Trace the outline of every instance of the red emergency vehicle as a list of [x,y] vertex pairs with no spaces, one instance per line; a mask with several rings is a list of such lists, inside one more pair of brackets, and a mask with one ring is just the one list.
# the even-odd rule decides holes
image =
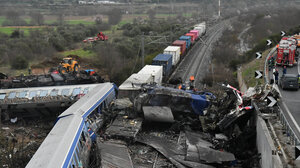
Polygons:
[[277,46],[277,53],[276,64],[279,65],[292,66],[297,62],[295,61],[296,55],[296,49],[297,43],[295,39],[290,37],[283,37],[280,42]]

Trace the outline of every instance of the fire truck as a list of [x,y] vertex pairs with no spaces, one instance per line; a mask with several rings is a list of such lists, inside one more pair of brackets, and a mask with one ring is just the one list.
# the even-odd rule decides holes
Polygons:
[[298,58],[298,53],[296,49],[297,45],[297,41],[294,38],[290,37],[283,37],[280,42],[277,46],[277,53],[276,64],[278,65],[289,66],[293,66],[296,62]]

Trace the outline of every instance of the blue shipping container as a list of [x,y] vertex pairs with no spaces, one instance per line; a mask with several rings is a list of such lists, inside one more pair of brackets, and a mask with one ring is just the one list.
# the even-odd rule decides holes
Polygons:
[[188,50],[191,44],[191,36],[182,36],[178,39],[181,40],[186,41],[186,47]]
[[164,76],[168,76],[170,74],[172,66],[172,55],[168,54],[158,54],[152,61],[152,65],[159,65],[163,66],[163,74]]

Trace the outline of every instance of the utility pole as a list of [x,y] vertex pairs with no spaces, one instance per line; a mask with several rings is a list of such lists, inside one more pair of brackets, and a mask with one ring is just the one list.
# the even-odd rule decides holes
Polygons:
[[148,36],[147,34],[146,39],[147,39],[146,41],[151,41],[145,44],[145,37],[144,32],[143,32],[141,36],[141,47],[142,63],[142,67],[144,67],[144,61],[145,53],[144,49],[145,45],[154,44],[168,44],[171,42],[166,39],[170,37],[166,36]]
[[144,56],[145,58],[144,51],[144,32],[142,32],[141,46],[141,51],[142,49],[141,53],[142,51],[142,67],[144,67]]
[[218,15],[220,19],[221,11],[221,0],[219,0],[219,8]]

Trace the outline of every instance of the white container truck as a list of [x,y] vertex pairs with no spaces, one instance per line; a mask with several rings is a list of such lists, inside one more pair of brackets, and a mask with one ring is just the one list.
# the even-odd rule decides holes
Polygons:
[[159,85],[161,85],[163,76],[163,66],[155,65],[147,65],[143,67],[138,73],[139,74],[150,74],[152,77],[152,81],[158,84]]
[[164,54],[171,54],[172,56],[172,64],[173,66],[177,65],[178,61],[179,63],[180,57],[180,47],[176,46],[169,46],[164,50]]

